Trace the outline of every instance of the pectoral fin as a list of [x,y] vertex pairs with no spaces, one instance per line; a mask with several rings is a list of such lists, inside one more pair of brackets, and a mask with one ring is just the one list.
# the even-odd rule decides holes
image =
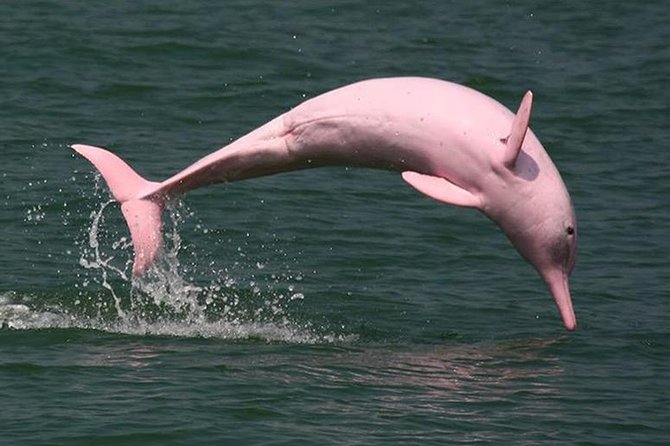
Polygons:
[[444,178],[408,171],[402,172],[402,178],[413,187],[422,193],[432,198],[445,203],[456,206],[478,208],[480,207],[480,201],[477,196],[449,181]]

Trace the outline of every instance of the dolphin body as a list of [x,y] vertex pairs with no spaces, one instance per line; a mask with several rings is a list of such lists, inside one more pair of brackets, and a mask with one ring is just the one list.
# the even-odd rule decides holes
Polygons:
[[566,330],[575,330],[576,322],[568,284],[568,277],[575,263],[577,238],[576,220],[570,197],[558,171],[538,139],[528,127],[532,105],[532,92],[525,93],[516,115],[495,100],[470,88],[442,80],[410,77],[366,80],[336,89],[306,101],[228,145],[206,156],[163,182],[147,181],[119,158],[105,149],[84,145],[72,145],[73,149],[93,163],[105,179],[115,199],[119,201],[130,231],[135,251],[133,275],[140,275],[153,264],[162,243],[162,211],[166,200],[189,190],[216,183],[236,181],[288,171],[330,165],[340,165],[387,169],[399,172],[407,183],[426,195],[447,204],[478,209],[499,225],[522,256],[535,267],[553,295]]

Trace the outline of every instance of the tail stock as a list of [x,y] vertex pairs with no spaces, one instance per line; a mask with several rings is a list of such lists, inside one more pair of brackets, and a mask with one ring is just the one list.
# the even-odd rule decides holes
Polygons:
[[75,144],[70,147],[87,159],[97,168],[105,180],[113,196],[121,205],[121,209],[130,231],[135,253],[133,268],[133,275],[138,276],[147,270],[154,262],[160,250],[162,243],[162,211],[164,207],[164,198],[160,196],[153,196],[149,193],[157,187],[159,183],[148,181],[135,172],[130,166],[118,157],[105,149],[86,145]]

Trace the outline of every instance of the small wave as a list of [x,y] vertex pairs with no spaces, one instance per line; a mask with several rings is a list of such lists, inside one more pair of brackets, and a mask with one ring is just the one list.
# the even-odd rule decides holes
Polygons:
[[[250,258],[248,270],[232,274],[227,270],[214,267],[215,263],[202,256],[189,256],[189,247],[184,245],[180,233],[184,220],[194,218],[194,214],[180,202],[173,202],[167,210],[163,249],[155,265],[139,279],[131,277],[132,246],[118,211],[100,179],[96,175],[93,197],[95,204],[90,210],[88,226],[74,246],[79,249],[79,264],[81,268],[73,282],[64,289],[34,295],[16,291],[0,293],[0,327],[11,330],[80,329],[135,336],[169,336],[191,338],[209,338],[229,340],[254,340],[303,344],[349,342],[356,339],[355,335],[324,333],[327,329],[313,326],[308,322],[296,322],[289,311],[305,297],[292,281],[302,281],[302,274],[286,276],[268,270],[265,264]],[[180,261],[184,256],[188,258],[184,266]],[[241,247],[234,251],[239,254]]]
[[0,294],[0,327],[14,329],[35,329],[60,328],[72,328],[74,320],[70,315],[47,311],[34,311],[30,306],[23,303],[19,303],[22,299],[18,298],[18,294],[12,291]]
[[268,342],[280,342],[300,344],[347,343],[356,341],[358,336],[341,334],[320,334],[308,326],[300,326],[285,322],[246,322],[221,320],[203,321],[186,320],[182,321],[169,320],[149,321],[129,312],[122,318],[111,321],[98,317],[91,318],[70,314],[63,309],[41,310],[32,308],[29,304],[21,303],[22,299],[18,293],[11,291],[0,295],[0,326],[6,330],[78,329],[102,331],[108,333],[136,336],[164,336],[188,338],[235,340],[256,340]]

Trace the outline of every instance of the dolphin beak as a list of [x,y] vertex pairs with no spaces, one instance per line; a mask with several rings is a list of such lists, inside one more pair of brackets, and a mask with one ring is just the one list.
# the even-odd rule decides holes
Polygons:
[[545,276],[545,281],[554,299],[560,313],[564,327],[570,331],[574,331],[576,328],[576,319],[571,300],[567,275],[561,271],[553,272]]

